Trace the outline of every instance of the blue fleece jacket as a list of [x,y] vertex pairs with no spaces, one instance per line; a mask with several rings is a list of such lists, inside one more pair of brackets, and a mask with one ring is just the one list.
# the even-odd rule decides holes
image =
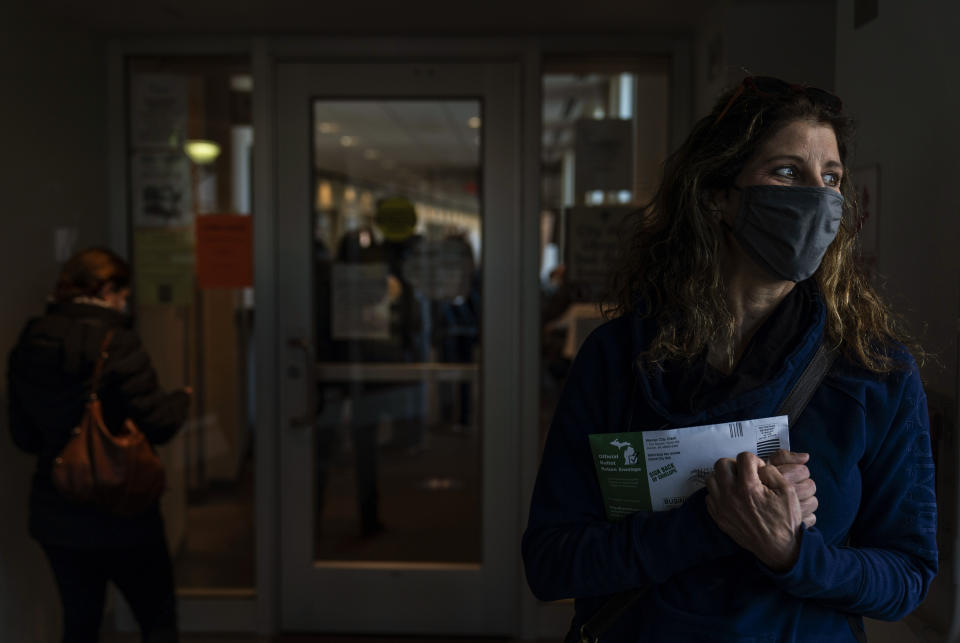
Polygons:
[[572,367],[545,446],[522,546],[528,584],[541,601],[576,597],[576,613],[570,636],[613,594],[652,583],[655,588],[600,639],[605,642],[663,641],[800,642],[856,641],[852,627],[862,628],[861,615],[884,620],[898,620],[920,604],[937,570],[935,489],[925,396],[917,368],[907,352],[899,347],[909,368],[880,377],[840,357],[790,434],[791,450],[811,453],[808,464],[819,502],[816,526],[801,529],[799,558],[791,570],[776,574],[721,532],[705,509],[706,489],[693,494],[681,507],[665,512],[638,512],[617,523],[606,522],[587,435],[596,433],[681,427],[773,416],[819,344],[824,332],[825,310],[818,294],[804,337],[785,356],[775,376],[760,388],[749,390],[699,412],[680,411],[684,392],[666,390],[662,377],[639,370],[636,359],[653,336],[652,322],[629,315],[604,324],[586,340]]

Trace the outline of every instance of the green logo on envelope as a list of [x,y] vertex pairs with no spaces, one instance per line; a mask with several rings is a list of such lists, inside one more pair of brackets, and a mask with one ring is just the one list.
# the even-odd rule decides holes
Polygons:
[[651,511],[651,504],[648,480],[644,470],[645,459],[641,432],[625,433],[593,434],[589,436],[596,471],[604,500],[605,513],[608,520],[617,521],[637,511]]

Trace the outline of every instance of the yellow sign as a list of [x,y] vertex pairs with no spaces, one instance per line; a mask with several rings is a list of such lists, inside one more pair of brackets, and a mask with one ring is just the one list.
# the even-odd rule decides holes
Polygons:
[[135,230],[133,252],[136,295],[138,305],[163,305],[188,306],[192,304],[194,291],[194,236],[192,226],[170,228],[143,228]]
[[413,234],[417,221],[417,216],[413,203],[402,197],[390,197],[382,200],[378,203],[374,221],[376,225],[388,241],[402,241],[408,238]]

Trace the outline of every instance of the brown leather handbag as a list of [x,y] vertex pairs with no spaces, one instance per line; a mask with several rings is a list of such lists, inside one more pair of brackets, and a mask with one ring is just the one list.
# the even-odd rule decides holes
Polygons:
[[97,394],[109,343],[114,335],[112,330],[106,334],[94,371],[90,397],[80,421],[69,441],[54,461],[52,476],[55,487],[66,497],[78,503],[92,504],[110,513],[129,516],[142,513],[161,496],[165,488],[165,475],[162,463],[145,436],[128,417],[118,433],[113,433],[105,426],[100,399]]

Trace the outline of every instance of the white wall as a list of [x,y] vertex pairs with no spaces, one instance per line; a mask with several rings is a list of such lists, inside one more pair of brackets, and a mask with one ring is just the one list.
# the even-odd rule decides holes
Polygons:
[[[957,323],[960,292],[960,196],[956,186],[960,170],[960,120],[960,86],[955,83],[960,55],[960,4],[947,0],[915,2],[880,1],[878,18],[856,30],[854,26],[854,0],[837,1],[836,91],[859,124],[853,167],[875,164],[880,166],[878,272],[887,279],[886,295],[927,349],[938,354],[941,364],[929,363],[922,371],[932,401],[945,407],[951,437],[957,426],[951,405],[956,405],[957,377]],[[956,576],[953,572],[956,532],[956,463],[955,438],[950,438],[940,456],[941,570],[930,596],[918,615],[944,632],[953,619]]]
[[829,0],[786,0],[773,2],[756,0],[735,0],[703,16],[696,39],[696,101],[695,118],[709,112],[719,93],[728,86],[737,83],[746,74],[776,76],[792,82],[804,83],[830,90],[835,83],[835,18],[834,3]]
[[42,311],[45,296],[50,290],[58,268],[54,260],[53,229],[62,226],[78,229],[78,245],[101,244],[106,240],[105,54],[96,40],[82,33],[41,24],[7,6],[0,27],[0,123],[2,127],[0,167],[0,275],[0,301],[4,302],[0,325],[0,356],[5,362],[0,374],[0,516],[0,637],[5,641],[53,642],[60,637],[60,610],[55,587],[41,550],[27,535],[27,496],[34,459],[16,450],[9,436],[6,411],[6,356],[26,318]]

